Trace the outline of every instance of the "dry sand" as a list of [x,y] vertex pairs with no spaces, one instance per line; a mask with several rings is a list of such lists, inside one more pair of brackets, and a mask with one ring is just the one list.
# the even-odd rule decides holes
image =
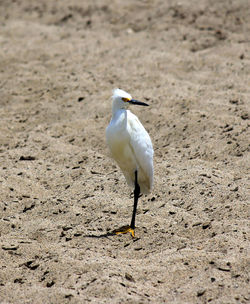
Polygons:
[[[249,186],[247,178],[249,161],[250,55],[250,0],[134,1],[61,1],[4,0],[0,2],[0,231],[0,303],[249,303],[249,242]],[[118,168],[109,156],[105,141],[105,129],[111,117],[111,90],[117,86],[131,93],[134,98],[150,103],[150,108],[132,108],[150,134],[155,148],[155,185],[151,194],[140,199],[138,208],[136,238],[132,239],[130,235],[109,236],[108,232],[130,222],[133,200],[131,192]]]

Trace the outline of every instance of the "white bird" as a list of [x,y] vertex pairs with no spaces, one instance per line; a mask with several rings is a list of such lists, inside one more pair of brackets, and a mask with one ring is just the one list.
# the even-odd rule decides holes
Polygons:
[[149,135],[137,117],[127,109],[129,104],[145,106],[148,106],[148,104],[132,99],[131,95],[120,89],[113,90],[112,118],[106,130],[106,140],[112,156],[119,166],[123,173],[129,186],[134,187],[134,204],[132,217],[130,226],[125,226],[113,231],[117,234],[130,232],[134,238],[134,236],[136,209],[137,209],[137,204],[140,193],[148,193],[151,191],[153,184],[153,156],[154,152],[151,140]]

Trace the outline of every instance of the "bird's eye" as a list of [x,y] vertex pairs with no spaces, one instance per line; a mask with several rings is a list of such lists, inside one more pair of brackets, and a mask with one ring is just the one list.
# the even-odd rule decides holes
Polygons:
[[130,100],[127,98],[123,98],[121,99],[125,102],[128,102]]

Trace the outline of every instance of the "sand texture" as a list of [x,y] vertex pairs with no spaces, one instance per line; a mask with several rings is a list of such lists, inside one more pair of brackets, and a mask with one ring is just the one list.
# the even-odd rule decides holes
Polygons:
[[[249,168],[250,50],[250,0],[133,1],[21,0],[1,0],[0,5],[0,303],[123,303],[249,303],[249,216]],[[151,105],[147,108],[135,107],[131,109],[139,118],[151,136],[155,151],[155,177],[153,191],[139,200],[136,222],[136,236],[133,240],[130,234],[111,236],[111,231],[129,223],[132,215],[133,195],[118,167],[110,157],[105,140],[105,130],[111,118],[111,93],[117,87],[126,90],[135,98]]]

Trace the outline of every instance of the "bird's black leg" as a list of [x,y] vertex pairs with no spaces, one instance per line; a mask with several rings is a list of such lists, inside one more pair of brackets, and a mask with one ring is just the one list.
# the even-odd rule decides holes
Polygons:
[[134,204],[132,217],[131,221],[131,225],[129,226],[127,225],[120,228],[116,229],[112,231],[112,234],[116,234],[131,233],[132,237],[136,236],[135,235],[134,231],[135,229],[135,221],[137,205],[139,196],[140,196],[140,187],[138,183],[137,176],[138,178],[138,173],[139,172],[135,171],[135,181],[134,198]]
[[135,227],[135,221],[137,206],[138,200],[140,193],[140,187],[137,180],[137,175],[138,173],[136,169],[135,174],[135,181],[134,198],[134,204],[132,217],[131,222],[130,228],[131,227],[134,231]]

